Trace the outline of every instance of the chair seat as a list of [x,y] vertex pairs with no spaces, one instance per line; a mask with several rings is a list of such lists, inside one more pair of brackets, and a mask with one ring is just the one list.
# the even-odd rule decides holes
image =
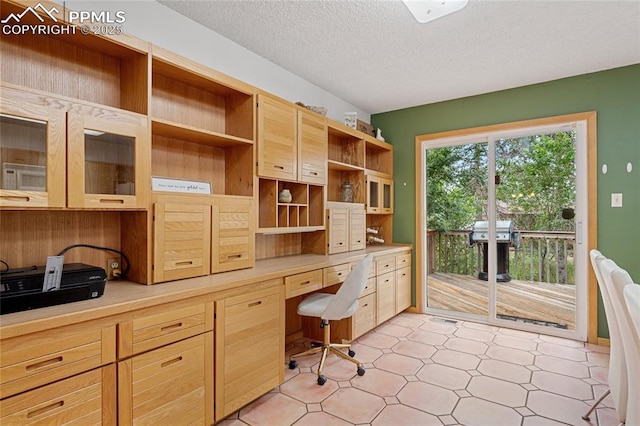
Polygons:
[[307,297],[301,302],[299,304],[297,310],[298,315],[322,318],[325,320],[338,320],[352,316],[358,308],[358,304],[357,299],[344,314],[345,315],[335,318],[324,318],[323,314],[330,302],[336,297],[334,294],[320,293],[316,293]]

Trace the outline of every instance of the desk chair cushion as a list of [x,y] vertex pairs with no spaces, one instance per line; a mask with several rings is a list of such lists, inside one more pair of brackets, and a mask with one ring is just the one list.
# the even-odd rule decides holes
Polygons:
[[635,326],[637,336],[640,341],[640,285],[636,284],[637,285],[631,285],[625,286],[624,291],[624,295],[630,314],[632,320]]
[[321,293],[316,293],[305,298],[298,306],[297,311],[298,315],[314,317],[330,320],[337,320],[352,316],[358,308],[358,304],[357,300],[350,306],[344,314],[344,316],[329,318],[324,318],[323,314],[329,305],[337,296],[333,294]]

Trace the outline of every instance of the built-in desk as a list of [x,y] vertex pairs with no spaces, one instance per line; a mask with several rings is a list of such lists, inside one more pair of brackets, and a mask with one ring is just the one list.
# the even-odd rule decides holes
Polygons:
[[[285,300],[285,283],[311,272],[318,288],[309,291],[336,291],[336,284],[346,277],[347,268],[369,253],[386,261],[400,259],[410,259],[410,245],[370,246],[364,250],[327,256],[301,255],[259,260],[254,268],[146,286],[124,281],[108,281],[103,297],[96,299],[0,316],[0,422],[27,424],[43,415],[55,423],[56,415],[63,417],[90,410],[105,424],[130,424],[141,417],[153,422],[160,411],[178,418],[204,417],[206,423],[216,422],[284,381],[284,354],[286,306],[305,294],[303,281],[298,283],[298,293]],[[144,387],[151,382],[165,387],[177,377],[189,377],[188,386],[180,398],[149,399]],[[132,409],[142,402],[146,403],[144,412]],[[405,290],[391,293],[397,306],[396,296]],[[177,392],[181,386],[168,386]],[[101,409],[95,409],[96,400]]]

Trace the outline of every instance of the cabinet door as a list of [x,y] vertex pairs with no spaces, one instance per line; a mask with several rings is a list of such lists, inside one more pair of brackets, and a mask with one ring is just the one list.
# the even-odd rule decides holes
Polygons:
[[3,87],[0,91],[0,159],[2,159],[2,172],[0,188],[0,207],[65,207],[66,124],[64,111],[31,104],[24,100],[19,100],[19,92]]
[[367,189],[367,194],[366,213],[380,213],[381,211],[380,196],[382,188],[381,181],[380,177],[372,175],[366,175]]
[[394,188],[392,179],[382,178],[381,183],[380,201],[381,213],[389,214],[393,213],[393,207],[394,201],[393,192]]
[[366,215],[364,210],[350,209],[349,226],[349,250],[351,251],[364,249],[366,245]]
[[395,271],[396,291],[396,314],[401,312],[411,306],[411,267],[405,267]]
[[210,274],[211,229],[211,206],[207,205],[191,204],[155,203],[154,211],[154,282],[160,282]]
[[396,314],[396,304],[395,295],[396,291],[395,284],[395,271],[394,271],[377,276],[377,323],[378,325],[391,318]]
[[306,113],[298,110],[298,126],[297,126],[299,150],[298,173],[298,180],[302,182],[322,185],[327,182],[327,126],[325,118],[314,113]]
[[71,377],[0,401],[0,424],[7,425],[54,425],[71,424],[96,425],[100,424],[107,425],[116,424],[116,372],[115,363],[110,365]]
[[134,208],[147,208],[148,196],[150,188],[150,148],[146,121],[139,116],[113,112],[107,119],[74,113],[68,114],[68,186],[68,206],[78,208],[121,209]]
[[255,291],[221,300],[216,304],[216,391],[216,422],[273,389],[284,380],[284,323],[285,317],[284,289],[280,280],[274,280],[275,287]]
[[255,217],[252,199],[221,198],[214,201],[213,210],[212,251],[211,270],[214,273],[253,267],[255,263]]
[[164,424],[213,424],[213,389],[212,382],[213,368],[213,332],[208,332],[145,353],[123,361],[118,362],[118,420],[120,425],[143,424],[157,425]]
[[258,95],[258,142],[257,146],[258,156],[258,176],[282,179],[297,180],[297,133],[296,129],[297,117],[297,110],[292,106],[263,95]]
[[349,213],[347,209],[334,208],[328,210],[329,231],[328,234],[328,254],[333,254],[345,252],[349,251],[348,239],[349,235],[348,216]]

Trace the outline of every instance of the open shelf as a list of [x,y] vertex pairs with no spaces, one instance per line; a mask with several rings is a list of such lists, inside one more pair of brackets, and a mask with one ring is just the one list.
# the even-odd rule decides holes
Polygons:
[[365,169],[374,171],[391,176],[393,173],[393,146],[385,142],[379,141],[373,138],[367,138],[366,143],[366,158]]
[[[309,232],[324,229],[324,203],[323,186],[312,185],[294,182],[266,179],[260,178],[259,183],[259,226],[258,233],[278,233]],[[282,203],[278,201],[278,195],[284,188],[289,189],[293,200],[289,203]]]
[[336,166],[341,165],[347,167],[364,168],[365,150],[364,140],[358,134],[359,132],[337,123],[330,123],[328,127],[328,161]]
[[247,140],[189,128],[184,128],[165,122],[152,121],[152,176],[210,182],[213,194],[249,196],[253,195],[253,144]]
[[[148,57],[147,52],[101,37],[83,34],[77,29],[76,34],[43,35],[26,32],[22,34],[2,34],[0,48],[2,81],[71,98],[122,109],[143,114],[147,113],[148,92]],[[19,14],[24,11],[24,7],[2,1],[2,12],[5,17],[12,13]],[[43,24],[30,14],[24,16],[22,24],[28,23],[28,19],[33,19],[35,24]],[[123,40],[128,37],[121,35]]]
[[253,93],[245,88],[241,90],[216,80],[216,77],[230,79],[183,58],[160,50],[157,56],[155,47],[152,62],[152,88],[151,115],[157,119],[179,124],[191,129],[254,141],[254,115],[255,105]]

